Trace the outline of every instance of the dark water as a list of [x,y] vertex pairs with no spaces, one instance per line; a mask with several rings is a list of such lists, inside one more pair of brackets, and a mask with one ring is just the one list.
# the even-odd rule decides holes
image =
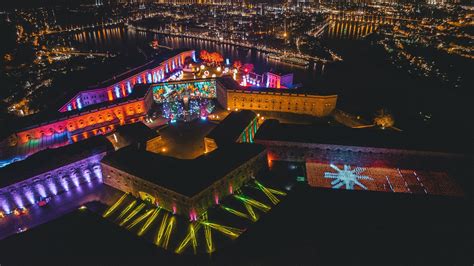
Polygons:
[[186,48],[195,49],[198,53],[202,50],[221,53],[225,58],[229,58],[231,61],[240,60],[243,64],[248,63],[254,64],[255,72],[260,73],[271,70],[286,73],[294,73],[296,83],[301,83],[306,86],[315,82],[322,73],[322,65],[312,65],[311,69],[307,69],[282,63],[267,59],[264,53],[255,50],[240,48],[232,45],[213,43],[214,42],[200,40],[189,38],[174,37],[132,30],[122,27],[88,31],[74,34],[73,39],[77,42],[82,45],[84,49],[89,49],[97,51],[112,51],[121,52],[141,46],[146,45],[152,40],[157,39],[160,45],[166,46],[175,49]]

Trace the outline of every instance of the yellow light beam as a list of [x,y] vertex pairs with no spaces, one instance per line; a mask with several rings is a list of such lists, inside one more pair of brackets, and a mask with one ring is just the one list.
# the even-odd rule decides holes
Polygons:
[[161,240],[165,231],[166,225],[167,225],[168,213],[165,213],[162,219],[162,221],[159,229],[157,233],[157,236],[155,241],[155,245],[159,246],[161,242]]
[[267,205],[253,199],[239,195],[234,195],[234,197],[242,201],[246,202],[254,207],[255,207],[265,212],[269,211],[271,208],[271,207]]
[[283,195],[286,195],[286,193],[276,190],[267,188],[262,184],[259,181],[255,180],[254,182],[261,191],[269,198],[271,202],[275,205],[279,203],[279,199],[273,194]]
[[258,216],[257,215],[253,209],[253,207],[249,204],[245,202],[243,202],[244,206],[246,207],[247,211],[248,212],[250,216],[252,221],[254,221],[254,222],[258,220]]
[[261,188],[261,191],[264,192],[265,195],[269,198],[273,205],[274,205],[278,204],[279,200],[270,192],[265,188]]
[[147,220],[140,230],[139,229],[138,236],[142,236],[148,229],[149,227],[158,216],[160,212],[161,208],[159,207],[157,208],[156,208],[152,214]]
[[176,253],[180,254],[183,252],[190,242],[193,242],[193,247],[195,243],[197,247],[197,243],[195,235],[197,233],[201,226],[201,225],[199,222],[195,227],[191,222],[190,224],[188,232],[188,233],[186,236],[175,251]]
[[154,211],[155,210],[151,209],[149,210],[148,210],[143,214],[138,217],[131,223],[125,228],[130,229],[132,228],[139,223],[152,214]]
[[218,231],[232,238],[236,238],[246,230],[231,227],[217,224],[204,221],[200,223],[204,224],[207,227],[209,227]]
[[124,200],[127,197],[128,193],[125,193],[103,214],[104,219],[105,218],[112,214]]
[[[205,236],[207,251],[208,253],[212,253],[215,250],[213,245],[212,236],[211,227],[207,226],[204,227]],[[208,216],[206,212],[203,216],[203,220],[208,220]]]
[[162,245],[162,246],[164,249],[168,249],[169,240],[173,230],[175,226],[174,225],[176,221],[176,218],[173,216],[172,216],[169,221],[168,225],[164,234],[164,239]]
[[127,216],[126,217],[119,225],[122,226],[126,223],[132,218],[145,207],[145,204],[143,203],[141,203]]
[[287,194],[287,193],[277,190],[271,188],[267,188],[271,193],[283,196],[286,196]]
[[196,232],[194,230],[194,224],[191,224],[190,228],[192,244],[194,253],[195,255],[197,252],[197,243]]
[[221,208],[237,216],[251,220],[253,219],[249,217],[250,216],[244,213],[228,207],[221,205],[220,206]]
[[136,205],[137,201],[138,200],[135,200],[133,201],[123,210],[122,211],[118,217],[116,219],[117,221],[121,219],[126,213]]

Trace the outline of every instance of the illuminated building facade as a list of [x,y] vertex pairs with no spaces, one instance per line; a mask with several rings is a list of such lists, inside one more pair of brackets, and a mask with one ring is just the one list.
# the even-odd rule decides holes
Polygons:
[[82,91],[78,93],[59,109],[60,112],[42,113],[20,119],[18,125],[14,126],[9,137],[1,141],[0,167],[25,158],[43,149],[63,146],[93,136],[112,132],[117,126],[142,120],[150,109],[153,103],[152,97],[146,97],[149,89],[140,85],[166,80],[175,71],[180,71],[184,63],[195,60],[195,50],[179,50],[166,53],[149,63],[116,76],[112,79],[106,81],[96,88]]
[[330,115],[336,107],[337,99],[337,95],[329,95],[325,96],[321,95],[317,95],[309,92],[305,93],[290,89],[270,89],[261,88],[257,89],[226,89],[226,98],[218,98],[219,103],[225,108],[236,109],[244,109],[258,111],[266,111],[283,112],[310,115],[320,117],[322,117]]
[[194,61],[195,55],[195,50],[188,50],[184,51],[178,50],[163,54],[160,59],[154,60],[146,64],[130,70],[103,82],[97,88],[93,88],[79,92],[59,109],[60,113],[83,108],[87,106],[108,101],[113,101],[117,99],[126,97],[131,94],[136,84],[147,84],[165,81],[174,72],[182,69],[186,62]]
[[195,219],[213,205],[218,204],[220,199],[232,194],[246,182],[257,175],[259,171],[266,168],[266,155],[265,148],[261,145],[239,143],[219,148],[192,160],[184,160],[153,153],[133,145],[106,156],[101,162],[105,184],[138,197],[144,195],[155,204],[173,213],[189,216],[191,220]]
[[64,147],[46,150],[31,156],[25,160],[11,164],[0,169],[0,210],[4,213],[8,214],[17,209],[23,209],[35,204],[41,199],[54,196],[84,184],[95,183],[102,183],[102,174],[100,166],[100,160],[104,157],[106,153],[114,150],[111,144],[104,136],[98,136],[93,138],[75,143]]
[[144,96],[137,93],[134,97],[130,97],[110,104],[101,104],[88,107],[82,110],[77,110],[70,112],[52,114],[43,119],[39,119],[27,127],[16,132],[2,142],[2,153],[0,159],[2,163],[7,164],[17,160],[21,160],[43,149],[63,146],[84,139],[97,135],[105,134],[113,131],[116,126],[143,120],[146,114],[145,104],[143,100]]
[[[117,126],[142,121],[155,104],[179,103],[188,101],[189,111],[178,104],[168,104],[167,108],[162,109],[168,113],[168,118],[172,121],[176,119],[178,113],[188,112],[188,117],[200,117],[204,119],[213,111],[214,107],[213,99],[217,98],[218,102],[225,108],[269,111],[284,112],[322,116],[329,115],[336,107],[337,95],[322,96],[295,90],[257,88],[241,88],[231,77],[214,78],[202,80],[184,81],[171,81],[166,83],[154,84],[157,82],[165,80],[171,75],[173,70],[180,71],[184,63],[195,60],[195,53],[193,49],[188,51],[177,51],[163,56],[162,60],[156,60],[138,68],[129,71],[103,83],[97,88],[83,91],[77,94],[56,112],[46,112],[19,119],[9,130],[10,135],[0,142],[0,167],[16,161],[24,159],[32,154],[47,148],[60,147],[93,136],[113,132]],[[251,135],[245,135],[245,139],[252,139]]]
[[279,74],[270,72],[266,72],[264,75],[265,83],[265,87],[270,88],[274,88],[278,89],[283,88],[291,88],[293,85],[293,75],[292,73],[286,74]]

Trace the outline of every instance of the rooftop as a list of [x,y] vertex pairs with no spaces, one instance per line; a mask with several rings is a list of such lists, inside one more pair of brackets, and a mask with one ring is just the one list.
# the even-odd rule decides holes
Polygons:
[[137,123],[127,124],[120,126],[111,134],[116,136],[124,141],[128,143],[147,141],[154,138],[160,135],[154,130],[150,128],[141,122],[135,122]]
[[58,148],[44,150],[30,156],[26,159],[6,166],[0,169],[0,188],[8,186],[32,177],[78,161],[100,153],[109,151],[113,149],[111,143],[103,136],[97,136]]
[[449,152],[460,153],[467,152],[466,147],[453,138],[442,138],[440,132],[411,132],[387,130],[382,130],[374,128],[355,129],[346,127],[319,125],[314,125],[292,124],[281,123],[277,120],[268,119],[260,127],[255,137],[256,143],[260,140],[324,144],[368,147],[394,149],[400,149],[426,151],[441,152]]
[[214,139],[219,146],[222,143],[226,143],[235,142],[240,135],[243,131],[257,115],[254,112],[249,110],[242,110],[237,112],[232,112],[217,126],[205,137],[209,138]]
[[150,69],[157,67],[161,64],[168,59],[187,51],[191,51],[188,49],[175,49],[163,52],[157,56],[151,61],[147,63],[122,73],[120,73],[106,80],[101,82],[97,85],[89,88],[90,89],[94,89],[100,87],[107,87],[131,77],[144,71]]
[[209,153],[200,156],[195,159],[179,159],[149,152],[138,148],[134,145],[129,146],[104,157],[102,163],[108,165],[176,192],[185,196],[191,197],[197,194],[215,182],[247,161],[263,152],[266,148],[262,145],[252,144],[232,144]]

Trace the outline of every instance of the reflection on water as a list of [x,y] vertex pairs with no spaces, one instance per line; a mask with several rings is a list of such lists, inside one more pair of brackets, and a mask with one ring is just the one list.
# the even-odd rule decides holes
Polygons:
[[114,52],[122,52],[146,45],[154,39],[157,39],[161,45],[170,47],[174,49],[187,48],[195,49],[198,53],[202,50],[215,51],[221,53],[224,57],[233,60],[239,60],[243,63],[253,63],[255,67],[255,71],[259,73],[272,70],[281,72],[294,73],[296,82],[300,82],[304,85],[313,84],[322,73],[323,64],[314,64],[308,69],[290,65],[272,60],[268,60],[264,53],[256,50],[238,47],[233,45],[216,43],[206,40],[201,40],[190,38],[168,36],[134,30],[123,27],[117,27],[115,28],[106,28],[98,30],[80,32],[73,35],[73,40],[81,45],[83,49],[105,52],[107,51]]
[[[80,32],[73,35],[73,40],[78,44],[82,46],[82,49],[105,52],[123,52],[135,50],[139,47],[144,47],[153,40],[157,39],[161,45],[170,47],[174,49],[186,48],[195,49],[198,53],[202,50],[215,51],[219,52],[226,58],[233,60],[239,60],[243,63],[253,63],[255,67],[255,72],[261,73],[268,71],[274,71],[286,73],[294,73],[295,82],[300,83],[304,86],[311,89],[321,88],[322,81],[325,83],[330,82],[325,75],[330,71],[336,71],[333,65],[313,64],[307,69],[291,65],[268,59],[265,53],[256,50],[238,47],[233,45],[217,43],[206,40],[202,40],[185,37],[176,37],[147,32],[137,31],[124,27],[114,27]],[[329,27],[326,28],[323,38],[327,41],[344,39],[348,41],[361,39],[368,34],[375,30],[375,26],[369,23],[359,22],[343,22],[331,21]],[[344,45],[343,49],[351,51],[354,50],[350,44]]]
[[335,21],[333,20],[329,22],[328,30],[327,28],[326,32],[325,37],[332,39],[360,39],[373,32],[374,32],[376,26],[371,23],[361,22],[355,21],[357,22],[353,22]]

